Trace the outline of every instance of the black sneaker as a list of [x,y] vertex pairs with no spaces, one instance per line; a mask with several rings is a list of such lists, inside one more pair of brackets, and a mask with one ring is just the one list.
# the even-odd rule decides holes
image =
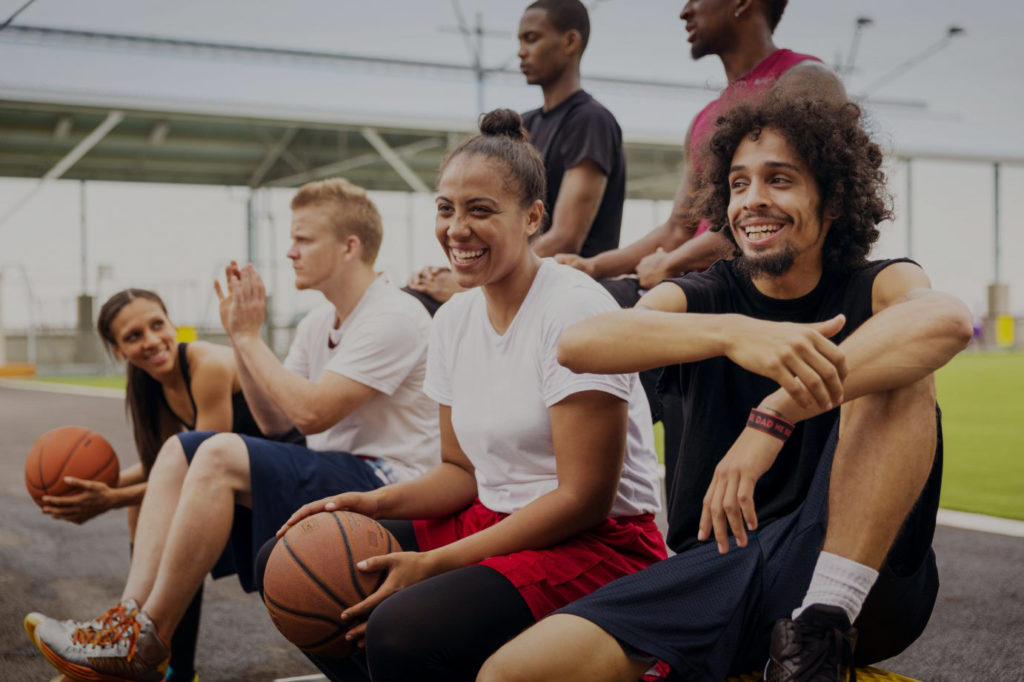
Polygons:
[[853,659],[853,651],[856,641],[856,631],[851,625],[844,609],[815,603],[803,611],[797,619],[781,619],[775,623],[771,636],[770,657],[764,673],[764,682],[848,682],[857,682]]

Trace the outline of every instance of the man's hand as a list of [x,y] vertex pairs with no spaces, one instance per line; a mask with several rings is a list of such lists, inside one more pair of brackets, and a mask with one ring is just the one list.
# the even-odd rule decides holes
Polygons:
[[81,524],[113,507],[116,501],[113,489],[104,482],[65,476],[64,482],[74,487],[80,488],[82,492],[61,496],[44,495],[41,499],[43,503],[42,511],[55,519],[67,521],[77,524]]
[[594,265],[591,259],[582,257],[578,254],[564,253],[554,255],[556,262],[573,267],[583,272],[594,278]]
[[747,545],[747,531],[756,529],[758,524],[754,501],[755,482],[771,467],[782,448],[784,441],[755,429],[745,428],[733,445],[716,467],[711,483],[704,497],[698,532],[698,540],[703,541],[709,539],[713,530],[720,554],[729,552],[729,532],[730,528],[739,548]]
[[220,301],[222,323],[226,322],[225,329],[232,339],[258,336],[260,328],[265,320],[266,306],[266,293],[263,281],[252,264],[247,264],[244,268],[238,269],[236,264],[234,269],[235,277],[231,275],[232,267],[228,266],[228,296],[225,296],[218,282],[214,285]]
[[730,326],[726,342],[725,355],[734,362],[750,371],[772,379],[803,408],[827,411],[843,402],[843,382],[847,373],[845,355],[839,347],[827,339],[840,331],[845,323],[845,317],[841,314],[827,321],[807,324],[771,322],[741,317],[735,327]]
[[373,518],[377,518],[379,500],[373,493],[347,492],[341,494],[324,498],[304,505],[294,512],[281,528],[275,533],[278,538],[282,537],[288,529],[306,517],[325,511],[329,512],[342,510],[355,512]]
[[450,269],[441,267],[429,266],[411,277],[408,285],[411,289],[425,293],[441,303],[448,301],[453,294],[464,290],[456,284],[453,274]]
[[669,266],[669,255],[660,245],[654,253],[649,254],[639,261],[636,270],[640,287],[644,289],[652,289],[664,280],[676,274],[671,272]]
[[387,577],[378,589],[361,602],[350,607],[340,614],[344,623],[355,623],[346,633],[345,638],[350,641],[357,641],[361,648],[365,646],[364,639],[367,619],[374,608],[385,599],[395,593],[444,571],[433,559],[431,553],[413,552],[397,552],[389,554],[373,557],[357,563],[357,569],[369,573],[385,570]]
[[226,292],[221,286],[219,280],[214,280],[214,287],[219,303],[219,316],[221,320],[223,328],[227,331],[231,329],[230,316],[230,308],[234,291],[237,289],[240,278],[240,271],[236,261],[232,260],[225,269],[225,284]]

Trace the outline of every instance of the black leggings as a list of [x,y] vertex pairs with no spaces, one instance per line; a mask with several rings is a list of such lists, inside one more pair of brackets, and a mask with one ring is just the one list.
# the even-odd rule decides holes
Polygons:
[[[366,631],[366,653],[345,659],[310,658],[333,682],[381,682],[410,680],[447,682],[472,681],[485,660],[505,643],[535,622],[531,611],[515,587],[500,573],[484,566],[474,565],[439,575],[405,589],[382,602],[371,614]],[[418,551],[411,521],[383,521],[405,550]],[[277,540],[273,538],[261,548],[257,558],[257,576],[260,590],[267,559]]]

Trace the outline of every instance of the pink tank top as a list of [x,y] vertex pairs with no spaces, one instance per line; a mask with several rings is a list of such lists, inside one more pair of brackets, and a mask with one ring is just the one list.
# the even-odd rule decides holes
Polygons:
[[[730,107],[742,101],[760,96],[769,90],[783,73],[802,61],[811,60],[820,62],[819,58],[785,49],[778,49],[766,57],[747,73],[733,81],[720,93],[719,97],[703,108],[694,119],[691,127],[689,153],[688,161],[696,171],[700,171],[699,152],[709,143],[718,117]],[[706,219],[702,219],[695,235],[708,231],[710,224]]]

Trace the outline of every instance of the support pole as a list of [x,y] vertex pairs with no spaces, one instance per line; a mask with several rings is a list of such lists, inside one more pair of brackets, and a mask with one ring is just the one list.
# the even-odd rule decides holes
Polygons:
[[905,209],[907,221],[906,250],[906,257],[913,258],[913,237],[912,192],[912,159],[908,157],[906,161],[906,196]]
[[255,263],[256,259],[257,243],[257,219],[255,202],[256,198],[254,189],[250,188],[246,205],[246,225],[247,263]]
[[361,128],[361,133],[375,150],[414,191],[422,193],[429,193],[430,189],[424,182],[412,169],[380,135],[375,129],[368,127]]
[[79,183],[80,191],[80,272],[81,279],[80,288],[80,293],[85,296],[88,292],[88,251],[86,196],[86,182],[82,179]]
[[999,284],[1001,279],[1000,258],[1001,253],[1000,207],[1000,162],[993,163],[994,179],[994,223],[993,227],[994,231],[994,283]]

